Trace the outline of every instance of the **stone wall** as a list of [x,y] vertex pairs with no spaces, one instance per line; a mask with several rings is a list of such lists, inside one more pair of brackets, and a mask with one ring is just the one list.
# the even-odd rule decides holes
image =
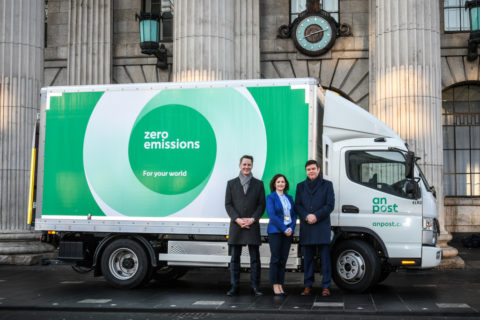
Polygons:
[[[157,59],[141,53],[140,47],[139,23],[134,14],[140,13],[141,0],[113,0],[113,66],[111,83],[126,83],[159,82],[171,81],[171,67],[172,43],[166,43],[169,57],[169,70],[162,70],[156,68]],[[70,0],[48,0],[47,39],[45,53],[44,86],[68,85],[67,69],[69,54],[69,32]]]
[[112,83],[133,83],[156,82],[168,82],[172,80],[171,73],[172,47],[172,43],[164,43],[168,50],[169,62],[169,66],[168,70],[161,70],[155,67],[157,60],[154,56],[150,56],[142,54],[139,46],[140,42],[139,23],[136,19],[135,15],[140,13],[141,7],[141,0],[114,0],[113,3],[113,62],[113,76]]
[[321,85],[325,88],[332,89],[345,95],[353,101],[368,110],[369,98],[368,67],[368,52],[369,48],[368,37],[369,23],[368,0],[340,0],[340,22],[350,24],[353,36],[337,38],[336,42],[332,49],[320,57],[310,57],[297,52],[292,39],[277,39],[278,29],[281,25],[289,24],[289,1],[264,0],[260,2],[260,26],[261,74],[263,78],[313,77],[318,79]]
[[47,5],[48,17],[46,21],[46,46],[44,52],[44,75],[43,86],[63,85],[67,85],[67,71],[68,49],[68,41],[70,1],[65,0],[49,0]]
[[445,197],[446,229],[451,232],[480,232],[480,198],[465,198]]

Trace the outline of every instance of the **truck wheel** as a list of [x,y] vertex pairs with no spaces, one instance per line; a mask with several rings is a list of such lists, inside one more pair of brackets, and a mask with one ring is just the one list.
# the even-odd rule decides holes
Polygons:
[[336,284],[341,288],[358,293],[367,291],[377,283],[381,272],[381,265],[379,259],[374,250],[368,243],[360,240],[348,240],[342,242],[333,248],[333,278]]
[[149,272],[150,267],[148,261],[147,256],[143,247],[133,240],[127,239],[120,239],[114,241],[106,247],[103,253],[101,263],[103,273],[107,281],[113,286],[119,288],[134,288],[142,285]]

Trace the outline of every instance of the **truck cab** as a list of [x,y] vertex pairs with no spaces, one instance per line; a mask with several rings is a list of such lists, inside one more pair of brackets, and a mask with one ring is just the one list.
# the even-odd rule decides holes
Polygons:
[[416,268],[430,268],[440,265],[441,249],[435,246],[438,232],[437,211],[434,193],[416,162],[417,159],[400,137],[384,124],[367,112],[333,92],[327,91],[325,96],[319,91],[319,104],[324,105],[322,145],[324,177],[333,182],[336,199],[334,212],[330,216],[335,235],[332,245],[333,277],[339,287],[355,291],[363,291],[386,278],[391,271],[399,267]]

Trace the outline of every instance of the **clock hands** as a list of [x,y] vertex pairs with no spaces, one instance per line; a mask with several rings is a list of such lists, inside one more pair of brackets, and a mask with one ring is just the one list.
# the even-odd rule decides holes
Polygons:
[[298,40],[302,40],[316,34],[324,32],[329,29],[326,29],[328,28],[320,30],[319,31],[313,32],[308,35],[303,37],[304,38],[302,38]]

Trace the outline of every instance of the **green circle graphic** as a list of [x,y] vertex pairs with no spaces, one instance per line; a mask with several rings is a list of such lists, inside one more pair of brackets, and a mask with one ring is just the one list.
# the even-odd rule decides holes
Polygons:
[[182,194],[196,187],[210,175],[213,169],[216,157],[216,140],[214,132],[209,122],[198,111],[183,105],[171,104],[158,107],[145,114],[136,121],[131,133],[129,143],[129,155],[130,165],[135,175],[140,182],[149,189],[158,193],[167,195]]

